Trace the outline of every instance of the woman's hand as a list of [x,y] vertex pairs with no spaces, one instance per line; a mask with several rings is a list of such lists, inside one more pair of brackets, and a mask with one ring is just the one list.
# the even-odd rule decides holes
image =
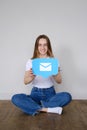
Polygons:
[[60,71],[61,71],[59,66],[58,73],[57,75],[53,75],[54,80],[58,83],[60,84],[62,81],[62,77]]
[[36,75],[33,74],[32,67],[30,70],[26,71],[25,72],[24,79],[24,83],[25,85],[28,84],[33,81],[36,76]]
[[32,67],[29,71],[29,76],[31,77],[35,77],[34,73],[33,75]]

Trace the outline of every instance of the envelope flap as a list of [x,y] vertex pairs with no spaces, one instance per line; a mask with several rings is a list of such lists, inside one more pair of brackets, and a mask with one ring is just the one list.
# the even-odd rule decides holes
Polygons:
[[51,63],[40,63],[40,65],[46,68],[47,67],[51,65]]

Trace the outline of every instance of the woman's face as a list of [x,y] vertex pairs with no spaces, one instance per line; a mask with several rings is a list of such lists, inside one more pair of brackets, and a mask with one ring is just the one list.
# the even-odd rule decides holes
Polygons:
[[38,46],[38,50],[41,57],[46,57],[47,55],[48,46],[47,45],[47,40],[43,38],[42,37],[39,41]]

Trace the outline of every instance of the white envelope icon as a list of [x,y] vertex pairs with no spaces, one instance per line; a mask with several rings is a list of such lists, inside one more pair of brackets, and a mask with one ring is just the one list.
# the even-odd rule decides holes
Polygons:
[[51,71],[52,69],[52,64],[50,63],[40,63],[40,71]]

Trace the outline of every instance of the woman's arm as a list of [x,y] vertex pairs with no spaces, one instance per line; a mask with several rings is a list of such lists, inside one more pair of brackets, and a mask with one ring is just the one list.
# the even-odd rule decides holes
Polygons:
[[53,76],[54,80],[58,83],[60,83],[58,84],[62,83],[62,77],[60,71],[60,67],[59,70],[58,74]]
[[32,82],[35,77],[35,76],[32,71],[32,69],[31,69],[27,71],[25,71],[24,80],[24,84],[26,85]]

